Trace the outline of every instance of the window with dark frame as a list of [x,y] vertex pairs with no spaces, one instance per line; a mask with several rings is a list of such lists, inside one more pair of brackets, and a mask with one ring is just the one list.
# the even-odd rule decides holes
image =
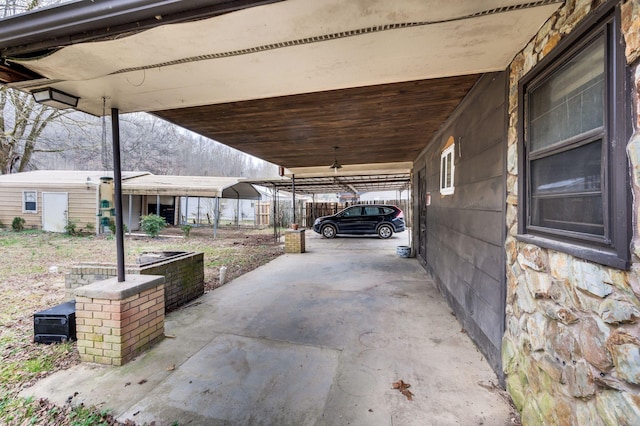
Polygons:
[[520,191],[521,207],[518,238],[545,247],[618,268],[627,268],[629,264],[629,250],[630,230],[628,169],[625,148],[628,137],[628,128],[625,118],[626,93],[624,89],[627,79],[623,48],[619,34],[619,12],[600,16],[598,21],[588,23],[588,28],[574,35],[529,73],[520,83],[520,116],[525,116],[519,129],[521,178]]

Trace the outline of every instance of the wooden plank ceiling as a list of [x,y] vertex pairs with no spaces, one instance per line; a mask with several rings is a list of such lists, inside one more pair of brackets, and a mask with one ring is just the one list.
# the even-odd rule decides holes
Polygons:
[[337,158],[340,164],[362,164],[413,161],[475,83],[480,75],[469,75],[396,83],[254,100],[158,111],[154,114],[178,125],[265,160],[288,168],[330,165],[334,162],[334,147],[338,147]]

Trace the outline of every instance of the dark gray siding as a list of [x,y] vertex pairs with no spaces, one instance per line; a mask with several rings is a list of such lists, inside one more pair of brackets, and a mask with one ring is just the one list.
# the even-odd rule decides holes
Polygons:
[[[421,170],[426,166],[426,188],[431,194],[431,202],[426,215],[426,256],[420,259],[437,283],[465,330],[475,342],[498,375],[502,378],[500,353],[505,317],[505,257],[503,246],[505,238],[505,191],[506,177],[505,166],[506,144],[506,73],[496,73],[483,76],[415,163],[414,170]],[[453,195],[441,196],[439,190],[440,155],[450,135],[455,139],[455,191]],[[414,191],[418,191],[418,183],[414,181]],[[416,245],[419,237],[416,233]]]

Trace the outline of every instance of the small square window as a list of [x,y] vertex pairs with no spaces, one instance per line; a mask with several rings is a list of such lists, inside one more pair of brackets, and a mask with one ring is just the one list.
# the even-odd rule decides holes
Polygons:
[[441,157],[440,189],[440,193],[443,195],[449,195],[454,193],[454,168],[455,170],[454,159],[455,145],[451,144],[442,152]]
[[37,213],[37,191],[23,191],[23,213]]

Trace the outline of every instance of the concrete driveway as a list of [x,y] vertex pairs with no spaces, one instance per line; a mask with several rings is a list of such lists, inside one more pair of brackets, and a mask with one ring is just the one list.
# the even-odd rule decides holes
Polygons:
[[[285,255],[168,315],[165,328],[166,340],[122,368],[83,364],[40,381],[22,394],[48,398],[62,404],[74,394],[73,400],[110,409],[122,420],[129,418],[140,424],[153,421],[158,425],[249,425],[502,425],[511,424],[510,408],[503,393],[496,388],[497,378],[461,327],[417,260],[396,257],[395,246],[407,244],[406,232],[385,241],[374,238],[340,238],[328,241],[307,230],[307,253]],[[391,386],[399,379],[411,385],[412,401]]]

